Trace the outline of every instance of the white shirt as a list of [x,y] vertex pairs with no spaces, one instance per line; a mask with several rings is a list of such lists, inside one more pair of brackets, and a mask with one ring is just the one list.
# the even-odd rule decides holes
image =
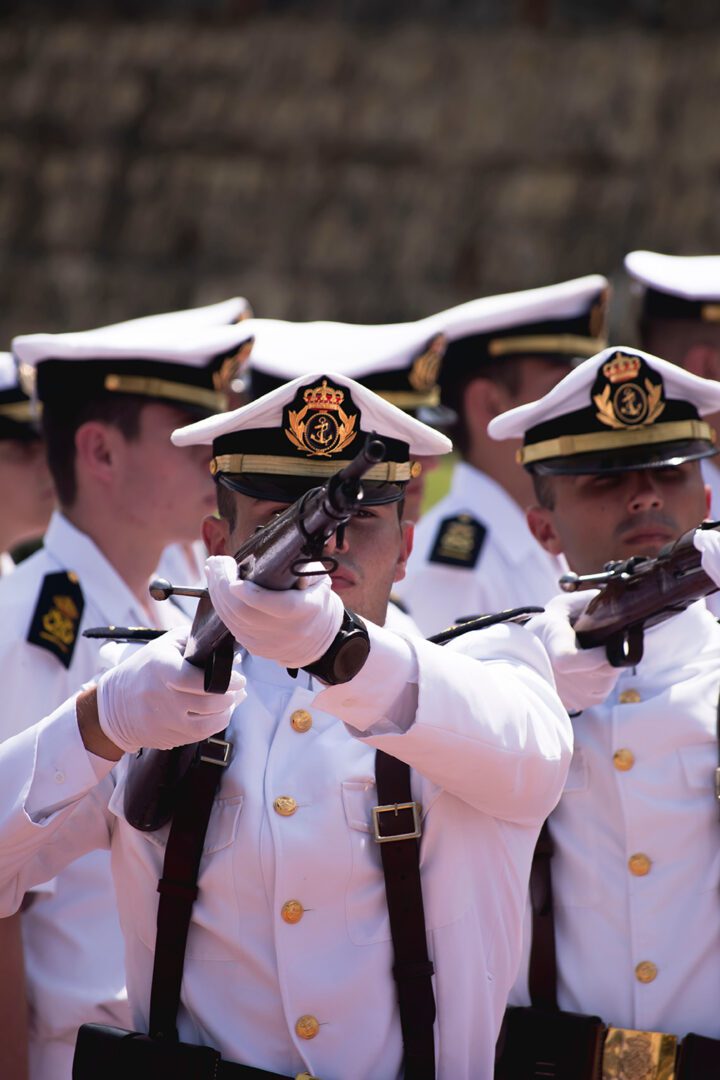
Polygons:
[[[717,463],[717,457],[701,459],[701,468],[704,482],[710,487],[711,495],[711,503],[709,515],[710,519],[720,519],[720,467]],[[714,614],[716,618],[720,618],[720,592],[716,592],[706,597],[706,603],[709,610]]]
[[0,578],[9,575],[14,570],[15,566],[14,562],[9,552],[0,552]]
[[[29,727],[96,675],[101,641],[82,638],[84,628],[106,625],[146,625],[148,618],[129,589],[88,536],[75,529],[59,512],[54,512],[42,547],[0,582],[0,681],[3,705],[0,720],[0,740]],[[22,916],[31,1028],[31,1080],[69,1080],[76,1029],[83,1021],[127,1024],[128,1015],[124,985],[123,945],[118,921],[107,853],[96,851],[82,859],[38,891],[29,910]],[[70,666],[66,668],[54,654],[25,640],[46,574],[66,570],[76,572],[86,601]],[[149,599],[155,625],[168,627],[187,621],[170,602],[158,603]]]
[[[469,464],[461,462],[455,466],[449,493],[422,517],[416,529],[414,546],[406,576],[395,588],[423,633],[429,635],[448,627],[459,617],[493,613],[512,608],[533,605],[541,606],[559,591],[557,582],[565,567],[542,549],[530,533],[523,511],[499,484]],[[467,515],[486,533],[477,557],[471,565],[448,565],[432,560],[432,554],[444,522],[460,514]]]
[[[235,748],[212,812],[188,942],[179,1025],[180,1039],[217,1046],[225,1058],[292,1076],[303,1070],[328,1080],[395,1080],[400,1076],[402,1048],[391,968],[392,949],[379,853],[370,833],[371,809],[375,804],[374,747],[393,753],[413,766],[413,791],[423,810],[422,873],[429,946],[435,967],[437,1076],[442,1080],[492,1080],[495,1041],[508,990],[516,972],[530,858],[541,821],[560,795],[569,753],[570,725],[552,690],[548,661],[537,640],[515,625],[473,635],[487,663],[371,626],[373,641],[369,662],[352,682],[318,693],[303,672],[295,681],[274,664],[247,656],[243,661],[249,698],[236,709],[228,731]],[[73,708],[68,708],[0,748],[0,912],[10,914],[30,880],[89,847],[111,843],[121,919],[127,943],[128,988],[136,1026],[146,1030],[158,883],[168,829],[146,835],[130,828],[123,815],[124,763],[119,766],[115,791],[109,777],[99,783],[80,741]],[[416,709],[393,721],[398,698],[406,702],[409,656]],[[320,1022],[317,1036],[307,1041],[296,1034],[297,1019],[310,1015]],[[303,905],[302,919],[292,926],[282,919],[283,904],[293,898]],[[280,794],[297,799],[297,812],[283,817],[272,806]],[[301,734],[291,720],[298,708],[311,713],[312,726]],[[63,807],[54,813],[60,790],[53,776],[61,770]],[[363,732],[385,728],[393,733],[363,738]],[[18,775],[32,778],[19,792]]]
[[[636,669],[624,670],[608,702],[573,717],[575,751],[562,800],[549,821],[555,848],[552,867],[559,981],[558,998],[561,1009],[599,1015],[608,1023],[634,1029],[661,1031],[681,1036],[690,1031],[720,1039],[720,820],[713,780],[718,758],[716,715],[720,685],[720,628],[701,602],[646,633],[644,657]],[[527,1004],[525,963],[510,1002]],[[649,969],[651,981],[641,982],[635,966],[648,962],[656,967]],[[614,765],[614,755],[621,749],[624,753],[625,771]]]

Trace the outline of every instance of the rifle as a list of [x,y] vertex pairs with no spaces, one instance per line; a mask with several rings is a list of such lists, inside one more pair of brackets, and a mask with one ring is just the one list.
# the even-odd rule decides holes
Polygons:
[[[366,473],[386,456],[383,441],[370,436],[360,454],[321,486],[312,489],[245,541],[235,555],[239,577],[275,591],[293,588],[301,577],[334,570],[335,560],[322,554],[327,541],[360,510],[362,502],[362,480]],[[171,750],[143,749],[129,762],[124,803],[125,815],[130,824],[142,831],[153,831],[168,821],[173,814],[179,783],[195,761],[208,761],[221,766],[229,763],[230,745],[221,737],[217,737]],[[223,693],[229,684],[236,641],[214,610],[206,590],[181,589],[161,579],[151,583],[151,595],[162,600],[176,592],[201,597],[183,656],[190,663],[205,670],[205,691]],[[362,666],[370,649],[366,630],[350,625],[332,658],[332,673],[334,682],[348,681]],[[323,571],[306,571],[305,564],[310,561],[323,561]]]
[[[573,623],[578,643],[583,649],[605,645],[608,659],[612,667],[634,666],[642,660],[645,628],[656,625],[684,610],[693,602],[716,591],[719,586],[701,569],[701,554],[693,545],[694,527],[672,543],[663,547],[656,557],[634,556],[626,560],[607,563],[602,572],[587,575],[567,574],[560,577],[560,587],[567,592],[599,586],[601,591]],[[702,530],[720,528],[720,521],[707,521],[696,527]]]

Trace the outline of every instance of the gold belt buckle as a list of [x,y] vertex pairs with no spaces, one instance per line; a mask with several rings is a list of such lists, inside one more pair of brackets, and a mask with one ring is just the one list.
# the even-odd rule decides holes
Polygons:
[[603,1057],[602,1080],[675,1080],[675,1069],[678,1040],[676,1036],[659,1032],[640,1031],[609,1026],[605,1040]]

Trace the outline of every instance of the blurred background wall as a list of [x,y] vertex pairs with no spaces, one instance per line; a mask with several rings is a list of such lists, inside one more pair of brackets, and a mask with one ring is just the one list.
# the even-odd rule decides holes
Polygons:
[[720,13],[716,0],[413,0],[350,0],[346,3],[232,0],[144,2],[5,0],[0,18],[0,348],[18,331],[79,329],[154,311],[183,307],[242,293],[264,316],[389,321],[417,317],[479,295],[535,286],[599,270],[617,282],[614,331],[624,337],[629,323],[621,256],[635,246],[689,254],[720,252]]

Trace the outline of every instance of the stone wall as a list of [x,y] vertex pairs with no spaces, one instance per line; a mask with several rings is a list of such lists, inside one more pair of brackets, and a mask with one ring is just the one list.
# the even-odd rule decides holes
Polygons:
[[617,280],[616,329],[629,326],[621,259],[634,246],[679,253],[720,252],[720,26],[712,4],[682,5],[651,0],[594,5],[585,0],[526,0],[521,4],[418,2],[349,4],[340,19],[329,3],[185,3],[143,5],[144,19],[122,17],[123,5],[68,3],[59,19],[52,4],[10,4],[0,28],[0,342],[21,331],[73,329],[243,293],[262,316],[380,321],[411,318],[487,293],[529,287],[600,270]]

